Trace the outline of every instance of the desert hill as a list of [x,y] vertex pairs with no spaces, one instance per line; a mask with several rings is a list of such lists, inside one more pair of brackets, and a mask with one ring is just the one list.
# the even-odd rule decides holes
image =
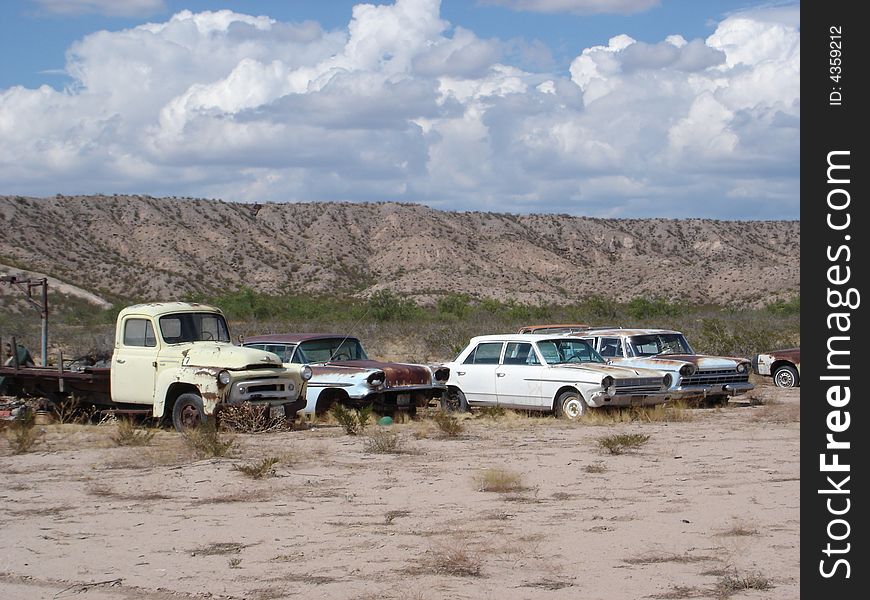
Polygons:
[[738,221],[647,219],[605,219],[546,214],[527,215],[441,211],[419,205],[387,203],[240,204],[214,200],[136,196],[59,196],[48,198],[0,196],[0,272],[36,272],[108,299],[177,299],[193,291],[212,293],[244,286],[266,293],[367,294],[385,287],[425,301],[448,292],[522,302],[570,303],[592,294],[626,300],[642,295],[729,305],[758,305],[799,294],[800,223],[796,221]]

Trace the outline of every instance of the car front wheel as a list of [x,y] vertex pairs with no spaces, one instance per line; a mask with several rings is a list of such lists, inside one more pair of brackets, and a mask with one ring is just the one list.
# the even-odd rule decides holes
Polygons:
[[557,417],[569,420],[576,420],[581,418],[588,410],[588,406],[580,393],[575,390],[570,390],[559,395],[555,403],[555,412]]
[[449,391],[442,395],[440,402],[440,407],[443,412],[468,412],[469,406],[466,398],[464,394],[461,390],[452,387]]
[[776,369],[773,378],[776,386],[784,388],[791,388],[796,386],[798,382],[798,377],[796,369],[788,365],[784,365]]

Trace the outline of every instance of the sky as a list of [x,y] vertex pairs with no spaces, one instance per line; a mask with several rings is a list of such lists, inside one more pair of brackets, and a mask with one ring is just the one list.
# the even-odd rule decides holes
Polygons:
[[384,201],[421,203],[440,209],[641,218],[799,219],[800,59],[799,2],[658,0],[409,0],[365,4],[348,1],[182,0],[7,0],[0,3],[0,195],[113,194],[215,198],[236,202]]

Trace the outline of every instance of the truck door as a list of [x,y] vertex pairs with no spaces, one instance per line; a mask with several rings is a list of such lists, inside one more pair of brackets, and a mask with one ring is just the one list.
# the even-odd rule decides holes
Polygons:
[[113,355],[111,367],[111,399],[116,402],[152,405],[156,378],[157,342],[151,319],[139,317],[127,317],[121,325],[120,336]]

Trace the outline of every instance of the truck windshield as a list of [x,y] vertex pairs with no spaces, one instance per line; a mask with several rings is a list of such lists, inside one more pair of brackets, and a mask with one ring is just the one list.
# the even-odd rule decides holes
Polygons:
[[360,360],[367,360],[368,358],[360,342],[354,338],[343,339],[339,338],[328,338],[303,341],[298,347],[297,354],[301,356],[305,362],[320,363],[331,361]]
[[586,362],[602,363],[606,362],[604,358],[594,350],[588,342],[584,340],[574,339],[553,339],[538,342],[538,347],[543,357],[547,364],[588,363]]
[[671,333],[669,334],[653,334],[632,336],[629,340],[629,344],[634,356],[652,356],[664,354],[694,354],[694,353],[688,342],[682,334],[678,333]]
[[187,343],[201,341],[209,341],[230,342],[226,321],[222,315],[208,312],[195,313],[181,313],[171,314],[160,317],[159,321],[162,339],[167,344]]

